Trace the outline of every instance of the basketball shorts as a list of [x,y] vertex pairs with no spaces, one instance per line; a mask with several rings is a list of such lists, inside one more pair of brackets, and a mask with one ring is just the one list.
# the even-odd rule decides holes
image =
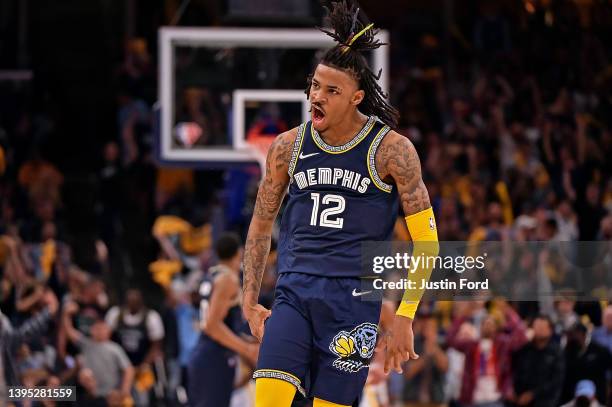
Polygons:
[[229,407],[234,387],[234,381],[236,368],[238,361],[237,357],[234,353],[209,339],[201,336],[197,344],[192,353],[188,367],[188,388],[187,390],[190,407]]
[[330,278],[298,273],[281,273],[278,279],[272,313],[265,324],[265,330],[254,378],[268,377],[284,380],[293,384],[301,395],[308,398],[313,397],[344,405],[357,405],[367,377],[370,360],[373,356],[376,345],[381,302],[364,299],[361,293],[361,281],[357,278]]

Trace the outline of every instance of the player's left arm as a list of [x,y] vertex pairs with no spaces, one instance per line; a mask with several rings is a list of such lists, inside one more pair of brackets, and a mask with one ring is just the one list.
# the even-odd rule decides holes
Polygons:
[[[419,254],[425,258],[438,255],[439,248],[434,215],[430,202],[428,192],[422,178],[421,165],[416,149],[409,139],[391,130],[383,140],[376,154],[376,168],[382,178],[395,184],[411,238],[414,244],[413,255]],[[401,363],[409,359],[417,359],[418,355],[414,351],[412,324],[423,290],[406,290],[394,317],[392,331],[387,344],[387,351],[385,361],[385,372],[392,368],[401,373]],[[408,279],[414,281],[417,287],[421,286],[421,279],[429,279],[431,272],[431,268],[421,267],[408,275]]]

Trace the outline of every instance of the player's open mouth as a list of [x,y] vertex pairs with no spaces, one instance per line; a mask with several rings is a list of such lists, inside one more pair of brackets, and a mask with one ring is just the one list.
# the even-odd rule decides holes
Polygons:
[[315,124],[319,124],[323,121],[325,117],[325,113],[321,109],[314,105],[312,105],[312,120]]

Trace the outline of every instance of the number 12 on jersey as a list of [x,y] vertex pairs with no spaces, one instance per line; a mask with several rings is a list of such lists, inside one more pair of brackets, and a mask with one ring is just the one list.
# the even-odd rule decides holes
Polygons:
[[[333,194],[324,195],[321,200],[320,193],[315,193],[311,193],[311,198],[313,201],[313,207],[311,215],[310,225],[315,226],[319,226],[333,228],[342,229],[344,220],[341,216],[334,219],[329,219],[330,216],[341,214],[345,210],[346,204],[345,199],[341,196]],[[320,204],[325,205],[331,205],[335,204],[335,206],[331,206],[322,210],[319,216],[319,208]]]

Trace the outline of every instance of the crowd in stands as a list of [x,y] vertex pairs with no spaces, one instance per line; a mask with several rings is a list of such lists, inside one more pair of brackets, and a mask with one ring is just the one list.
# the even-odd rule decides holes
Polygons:
[[[0,401],[9,385],[75,385],[78,406],[181,405],[186,403],[187,363],[200,335],[198,282],[215,261],[214,242],[223,230],[235,230],[244,236],[252,209],[257,178],[252,170],[205,171],[157,166],[151,151],[155,72],[146,41],[129,40],[117,78],[117,137],[103,142],[97,171],[80,177],[45,156],[41,146],[49,141],[53,131],[53,114],[25,109],[0,122]],[[492,3],[464,22],[445,43],[437,33],[422,33],[401,45],[410,32],[400,26],[392,27],[392,101],[401,109],[400,131],[416,144],[442,241],[612,241],[612,72],[611,13],[602,2],[525,2],[527,10],[510,17]],[[380,366],[373,365],[365,406],[500,406],[509,403],[520,406],[594,406],[612,404],[612,286],[608,285],[612,261],[609,250],[601,261],[608,291],[590,301],[567,295],[529,303],[507,300],[423,302],[414,325],[416,350],[422,357],[406,364],[403,374],[380,375]],[[261,303],[268,307],[273,303],[276,255],[272,250],[262,284]],[[236,407],[249,399],[249,384],[236,394]],[[245,364],[238,382],[248,383],[249,366]],[[403,239],[406,232],[398,228],[396,238]]]

